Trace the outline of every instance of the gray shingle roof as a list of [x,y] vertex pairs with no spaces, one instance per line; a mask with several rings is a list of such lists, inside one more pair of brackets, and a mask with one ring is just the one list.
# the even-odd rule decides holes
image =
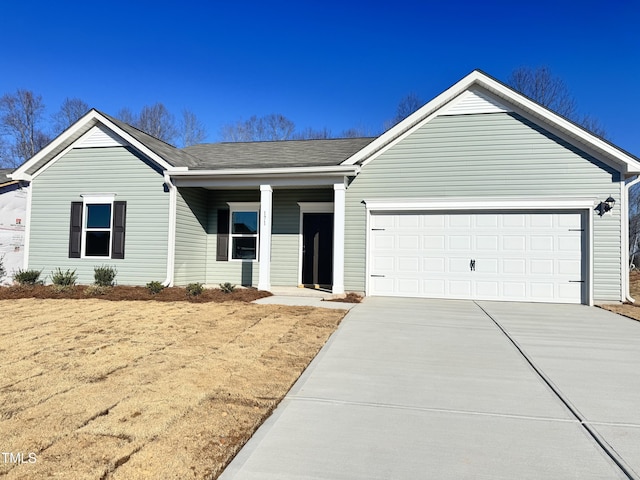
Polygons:
[[374,140],[374,138],[347,138],[343,139],[296,140],[286,141],[222,143],[202,144],[188,147],[182,150],[198,160],[198,165],[189,169],[235,169],[258,168],[302,167],[313,166],[334,166],[339,164]]
[[156,138],[132,126],[102,112],[98,112],[134,138],[143,144],[161,158],[172,166],[193,168],[198,166],[198,160],[190,155],[186,152]]

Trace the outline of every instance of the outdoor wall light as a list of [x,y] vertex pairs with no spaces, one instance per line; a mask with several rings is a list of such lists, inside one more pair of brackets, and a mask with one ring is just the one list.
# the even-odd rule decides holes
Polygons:
[[596,208],[596,209],[601,217],[602,216],[606,213],[612,210],[615,204],[615,199],[610,196],[604,201],[600,203]]

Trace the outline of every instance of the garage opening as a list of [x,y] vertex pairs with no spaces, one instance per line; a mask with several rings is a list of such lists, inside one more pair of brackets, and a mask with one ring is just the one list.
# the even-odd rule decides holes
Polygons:
[[586,214],[582,211],[546,211],[462,211],[454,213],[436,212],[371,212],[368,251],[369,295],[567,303],[587,303]]

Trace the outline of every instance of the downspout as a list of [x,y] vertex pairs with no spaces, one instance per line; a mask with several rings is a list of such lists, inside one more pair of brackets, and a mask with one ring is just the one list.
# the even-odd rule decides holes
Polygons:
[[169,207],[168,230],[168,242],[167,265],[167,275],[162,284],[166,287],[173,286],[175,265],[175,250],[176,228],[176,214],[177,188],[172,182],[169,174],[165,172],[164,175],[164,182],[169,190]]
[[640,182],[640,174],[635,179],[625,184],[624,191],[623,207],[624,209],[623,216],[625,221],[623,230],[624,234],[623,243],[625,249],[625,253],[623,256],[625,263],[623,271],[623,280],[625,285],[624,292],[626,301],[633,303],[635,303],[635,299],[630,295],[629,268],[629,196],[630,188]]

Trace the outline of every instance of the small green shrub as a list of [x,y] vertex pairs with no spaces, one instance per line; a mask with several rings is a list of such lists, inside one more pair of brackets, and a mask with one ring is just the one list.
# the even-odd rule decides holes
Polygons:
[[103,286],[95,284],[94,285],[90,285],[85,288],[84,293],[87,296],[92,296],[103,295],[107,293],[111,288],[111,286]]
[[68,269],[64,272],[58,267],[56,270],[51,273],[51,278],[52,282],[55,286],[62,287],[70,287],[75,285],[77,280],[76,270],[75,269],[72,271]]
[[44,283],[39,278],[42,272],[37,270],[33,269],[28,270],[18,269],[14,275],[13,279],[20,285],[35,285]]
[[102,287],[110,287],[114,285],[117,272],[116,267],[105,265],[103,265],[98,267],[94,267],[94,281],[95,285]]
[[202,283],[191,283],[186,286],[186,291],[187,295],[192,297],[194,296],[198,296],[203,293],[204,288]]
[[146,288],[150,291],[150,293],[154,295],[160,293],[165,287],[160,282],[156,281],[152,281],[146,284]]
[[224,293],[229,294],[233,292],[237,286],[227,282],[224,283],[220,284],[220,290]]

